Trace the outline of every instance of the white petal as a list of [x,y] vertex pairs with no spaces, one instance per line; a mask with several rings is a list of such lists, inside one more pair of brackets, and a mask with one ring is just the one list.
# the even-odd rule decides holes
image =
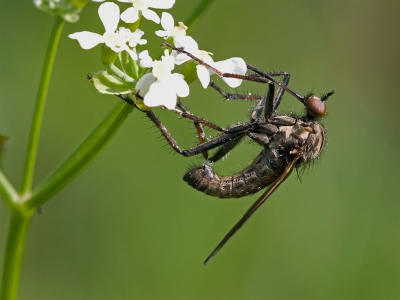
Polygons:
[[243,75],[245,75],[247,71],[247,67],[245,62],[242,58],[236,57],[235,57],[222,61],[220,61],[215,63],[215,67],[224,72],[228,73],[233,73]]
[[132,50],[128,47],[127,46],[124,50],[130,55],[132,59],[136,61],[138,58],[137,54],[135,50]]
[[152,67],[153,63],[153,61],[151,57],[149,56],[148,51],[149,50],[144,50],[139,54],[140,62],[140,66],[145,68],[149,68]]
[[200,81],[204,89],[205,87],[205,90],[208,86],[210,81],[210,74],[207,69],[207,68],[201,65],[197,65],[196,67],[197,71],[197,74]]
[[224,82],[230,86],[231,88],[235,88],[241,85],[242,81],[242,79],[230,78],[223,78],[225,77],[222,78]]
[[147,9],[148,10],[144,10],[142,11],[143,17],[145,17],[147,19],[152,21],[158,24],[160,23],[160,19],[159,17],[154,11]]
[[185,50],[193,54],[193,53],[198,51],[198,45],[196,41],[190,36],[176,36],[178,37],[174,37],[174,43],[176,47],[184,47]]
[[177,100],[177,96],[175,92],[171,88],[168,83],[164,82],[159,82],[157,81],[151,85],[149,92],[145,95],[144,101],[145,105],[150,107],[159,106],[164,106],[169,109],[175,108]]
[[169,33],[167,32],[169,31],[162,30],[158,30],[155,32],[157,36],[162,37],[167,37]]
[[174,26],[174,20],[171,14],[167,13],[168,12],[163,12],[161,18],[161,23],[162,27],[166,30],[169,30],[173,28]]
[[148,0],[147,3],[148,6],[154,8],[163,9],[167,9],[172,8],[175,2],[175,0]]
[[143,97],[147,94],[149,90],[151,85],[155,82],[155,80],[154,76],[150,73],[148,73],[141,77],[136,84],[136,88],[135,86],[136,91],[139,91],[139,95]]
[[82,48],[87,50],[92,48],[99,44],[104,42],[103,36],[102,36],[98,34],[86,31],[82,31],[84,32],[79,32],[72,34],[69,35],[69,38],[78,40],[79,43]]
[[185,80],[183,79],[183,75],[176,73],[175,73],[171,76],[173,80],[173,86],[176,93],[179,97],[187,97],[189,94],[189,86]]
[[[234,74],[245,75],[247,71],[247,67],[246,64],[242,58],[236,57],[234,57],[223,61],[215,62],[212,66],[224,73],[230,73]],[[230,78],[222,78],[230,87],[235,88],[239,86],[242,82],[242,79]]]
[[106,32],[113,32],[117,29],[120,16],[120,13],[119,6],[114,3],[110,2],[105,2],[99,6],[98,13],[103,24]]
[[180,65],[192,59],[185,54],[181,53],[179,54],[177,54],[175,58],[175,63],[176,65]]
[[132,7],[130,7],[124,11],[121,15],[121,20],[122,20],[127,23],[132,23],[136,22],[139,18],[139,14],[137,10],[136,10]]
[[156,59],[153,64],[152,74],[159,80],[162,81],[166,80],[171,76],[171,72],[173,69],[173,62],[172,64],[172,68],[171,65],[162,61],[157,61]]

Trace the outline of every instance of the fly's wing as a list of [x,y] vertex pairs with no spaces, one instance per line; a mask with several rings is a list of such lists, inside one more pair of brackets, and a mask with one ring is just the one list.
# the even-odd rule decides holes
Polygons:
[[296,162],[302,156],[296,156],[287,166],[284,171],[277,179],[264,193],[250,208],[244,215],[233,227],[226,235],[218,245],[213,251],[207,258],[204,263],[206,265],[210,263],[210,262],[221,249],[229,240],[247,221],[253,214],[272,194],[280,185],[290,174],[294,167]]

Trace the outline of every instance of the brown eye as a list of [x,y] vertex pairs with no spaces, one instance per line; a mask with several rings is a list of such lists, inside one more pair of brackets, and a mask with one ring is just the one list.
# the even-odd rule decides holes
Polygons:
[[319,98],[314,96],[307,101],[306,106],[307,111],[313,116],[316,117],[321,117],[325,115],[326,113],[326,107],[325,102],[324,102]]

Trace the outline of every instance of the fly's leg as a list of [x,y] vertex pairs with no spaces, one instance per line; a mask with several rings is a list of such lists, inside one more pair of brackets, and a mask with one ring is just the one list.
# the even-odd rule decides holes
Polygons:
[[[269,88],[267,96],[246,95],[242,94],[227,93],[224,91],[211,80],[210,85],[213,88],[225,98],[227,99],[240,100],[260,100],[256,107],[254,108],[251,121],[255,121],[261,114],[261,113],[265,106],[265,112],[264,116],[266,120],[267,120],[274,114],[282,99],[285,89],[281,87],[279,89],[275,96],[275,89],[274,83],[269,82]],[[286,72],[272,72],[267,74],[271,76],[284,76],[282,83],[283,87],[288,85],[290,78],[290,74]]]
[[232,150],[241,142],[245,135],[243,134],[225,143],[214,153],[212,157],[208,158],[209,161],[214,162],[218,161],[219,160],[229,153]]
[[[203,144],[205,141],[205,134],[204,129],[201,123],[197,122],[198,121],[193,121],[193,123],[196,129],[199,142],[199,144]],[[187,113],[190,113],[182,103],[178,100],[177,102],[177,106],[183,111]],[[204,158],[207,160],[208,158],[208,151],[206,151],[202,153]]]
[[[139,110],[144,113],[152,121],[173,149],[178,153],[184,156],[192,156],[203,153],[211,149],[215,148],[224,144],[241,136],[246,134],[251,124],[242,124],[228,128],[223,128],[207,120],[198,117],[194,115],[190,112],[181,104],[178,106],[185,109],[181,110],[175,109],[170,110],[178,114],[183,117],[191,120],[196,123],[201,124],[223,133],[223,134],[201,144],[195,147],[184,150],[181,149],[178,144],[166,128],[162,123],[151,110],[147,111]],[[126,102],[131,105],[135,105],[134,101],[127,96],[121,95],[117,96]],[[201,132],[203,130],[201,126]]]
[[[226,99],[229,100],[251,100],[249,101],[257,100],[261,100],[266,97],[262,96],[247,94],[242,94],[228,93],[224,91],[217,85],[212,81],[210,81],[209,85],[213,88],[219,93]],[[273,85],[273,83],[270,83],[270,85]]]
[[[275,86],[273,83],[269,83],[269,87],[268,92],[266,97],[262,96],[234,94],[227,93],[224,91],[211,80],[210,85],[218,92],[227,99],[257,100],[259,100],[258,104],[254,108],[252,113],[250,122],[252,123],[259,119],[264,109],[264,114],[265,120],[268,120],[275,112],[283,96],[284,90],[283,88],[279,88],[278,92],[275,95]],[[219,148],[215,154],[208,160],[215,162],[221,159],[233,149],[243,139],[244,135],[236,139],[231,140]],[[282,83],[286,86],[289,83],[290,77],[289,73],[283,72],[275,72],[273,73],[269,73],[273,76],[283,76],[284,78]],[[250,134],[249,136],[254,139]]]
[[[215,83],[211,81],[209,86],[211,86],[226,98],[234,99],[253,100],[259,100],[258,104],[254,108],[252,113],[250,122],[253,123],[259,118],[265,108],[266,112],[272,106],[274,98],[274,93],[275,89],[274,84],[271,83],[269,86],[269,90],[267,96],[239,95],[241,94],[228,94],[218,87]],[[211,158],[209,158],[210,161],[215,162],[221,159],[237,146],[243,138],[245,136],[243,135],[239,137],[228,142],[221,146]],[[267,107],[265,106],[267,102]]]
[[[279,75],[273,75],[276,73],[267,73],[260,70],[246,63],[247,68],[259,75],[242,75],[238,74],[226,73],[222,72],[208,64],[203,61],[190,53],[185,51],[183,47],[178,48],[171,45],[165,42],[164,41],[164,45],[178,52],[179,53],[183,53],[199,63],[199,64],[204,66],[208,69],[212,71],[221,77],[228,78],[233,78],[256,82],[264,83],[268,83],[273,82],[281,88],[286,91],[297,99],[305,105],[309,99],[310,95],[303,96],[295,92],[289,88],[283,83],[274,78],[274,77]],[[280,76],[281,75],[290,74],[285,72],[281,72]]]
[[233,128],[231,133],[225,133],[219,136],[201,144],[197,146],[186,150],[182,150],[169,132],[161,122],[155,115],[152,111],[145,111],[147,117],[153,122],[170,145],[176,152],[184,156],[192,156],[206,152],[211,149],[215,148],[241,136],[245,134],[248,130],[249,126],[241,125],[236,126]]

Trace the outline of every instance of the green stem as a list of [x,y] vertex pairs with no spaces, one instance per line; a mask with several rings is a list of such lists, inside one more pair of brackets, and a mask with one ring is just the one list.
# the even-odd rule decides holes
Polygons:
[[32,123],[30,135],[26,157],[25,166],[20,194],[29,193],[32,187],[33,178],[36,159],[38,147],[38,143],[45,105],[52,71],[59,42],[62,30],[65,21],[60,17],[55,17],[54,23],[49,42],[43,68],[38,91],[37,95],[35,108]]
[[105,64],[106,67],[109,73],[114,75],[118,78],[127,83],[131,83],[133,86],[134,87],[135,80],[125,73],[123,72],[113,64],[108,64],[110,65]]
[[18,194],[12,185],[8,180],[1,170],[0,171],[0,192],[4,199],[8,207],[11,209],[18,200],[19,199],[19,195]]
[[34,189],[30,198],[25,204],[28,209],[33,209],[47,201],[65,186],[87,166],[94,160],[114,134],[132,110],[134,107],[125,103],[120,103],[103,121],[75,151],[60,167],[43,182]]
[[19,280],[22,260],[26,237],[28,226],[34,211],[25,211],[22,206],[12,208],[7,241],[4,258],[4,263],[2,285],[0,297],[1,300],[13,300],[17,299]]

